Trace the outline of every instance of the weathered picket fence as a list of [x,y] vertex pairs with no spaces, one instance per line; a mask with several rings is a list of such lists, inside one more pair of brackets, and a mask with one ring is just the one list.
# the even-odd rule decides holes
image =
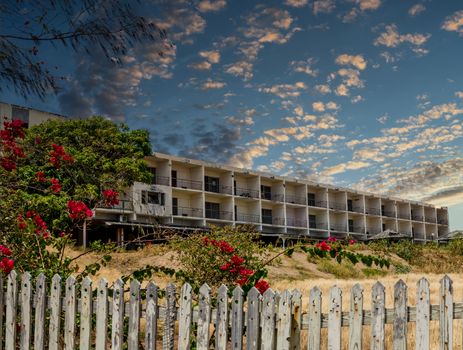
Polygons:
[[[416,286],[416,306],[407,306],[407,285],[399,280],[394,287],[393,308],[385,308],[385,287],[378,282],[371,288],[371,309],[364,309],[364,295],[362,287],[357,283],[351,290],[349,310],[342,311],[342,292],[336,285],[329,291],[328,312],[322,314],[322,296],[319,287],[310,289],[307,312],[302,311],[302,294],[298,291],[285,291],[279,294],[269,289],[262,295],[255,289],[251,290],[245,299],[241,288],[235,288],[230,298],[226,286],[219,287],[215,299],[207,285],[202,286],[198,296],[194,296],[190,285],[184,284],[179,294],[173,284],[167,285],[162,300],[158,295],[158,288],[152,281],[142,290],[139,281],[132,281],[128,290],[124,289],[124,283],[118,278],[110,289],[106,280],[101,279],[95,289],[88,277],[79,284],[70,276],[65,282],[56,274],[50,283],[40,274],[34,282],[28,273],[19,276],[13,271],[5,280],[0,277],[0,329],[1,333],[0,350],[37,350],[108,349],[148,350],[161,349],[189,349],[194,342],[197,349],[302,349],[317,350],[322,342],[321,334],[325,334],[328,350],[341,349],[343,343],[348,344],[348,349],[385,349],[385,324],[392,324],[392,349],[407,349],[407,323],[415,323],[415,348],[421,350],[430,349],[430,322],[435,321],[439,326],[439,349],[453,349],[453,319],[463,319],[463,303],[454,303],[451,278],[445,277],[441,280],[438,305],[430,305],[430,286],[426,279],[421,279]],[[369,325],[370,340],[362,344],[364,325]],[[348,327],[348,339],[341,339],[342,327]]]

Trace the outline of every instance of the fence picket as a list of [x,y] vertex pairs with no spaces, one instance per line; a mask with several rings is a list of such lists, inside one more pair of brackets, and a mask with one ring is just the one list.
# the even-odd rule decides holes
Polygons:
[[309,296],[309,320],[308,329],[308,350],[320,350],[321,330],[321,295],[321,291],[317,286],[311,289]]
[[357,283],[352,287],[351,292],[350,306],[349,321],[349,350],[362,350],[362,333],[363,328],[362,324],[363,318],[363,290],[361,286]]
[[263,295],[262,308],[262,316],[261,314],[262,321],[261,344],[261,350],[273,350],[275,345],[275,294],[272,289],[267,289]]
[[35,311],[35,316],[34,339],[34,350],[43,350],[45,337],[44,336],[45,326],[44,328],[45,320],[46,298],[46,276],[42,273],[36,278],[35,298],[36,302]]
[[31,303],[31,277],[30,273],[26,272],[22,275],[21,282],[21,297],[20,301],[21,313],[20,339],[20,350],[27,350],[30,348],[31,328],[31,316],[32,312]]
[[425,278],[421,278],[417,283],[416,298],[416,336],[415,334],[416,341],[415,350],[429,350],[430,312],[430,299],[429,282]]
[[[3,334],[4,326],[4,322],[3,324],[4,318],[4,282],[3,277],[4,276],[0,275],[0,339],[4,340],[4,332]],[[0,341],[0,350],[3,350],[3,341]]]
[[440,350],[453,350],[453,291],[452,280],[448,276],[444,276],[441,280],[440,293],[440,307],[439,311],[440,319],[439,317],[440,331]]
[[393,346],[394,350],[406,350],[407,348],[407,287],[403,280],[399,280],[394,287],[394,311],[393,334]]
[[96,325],[96,343],[95,350],[105,350],[107,341],[107,332],[108,310],[108,291],[107,289],[108,283],[106,279],[102,278],[99,283],[97,291],[97,302]]
[[209,337],[210,333],[209,330],[211,315],[211,305],[210,288],[207,284],[203,284],[199,291],[199,311],[197,326],[197,350],[207,350],[209,347]]
[[290,342],[290,349],[296,350],[300,348],[300,337],[301,333],[302,315],[302,295],[300,291],[296,289],[292,293],[291,313],[292,315]]
[[64,334],[64,350],[74,350],[75,336],[75,330],[76,308],[76,302],[75,279],[72,275],[66,279],[65,304],[65,311]]
[[7,282],[6,309],[5,349],[6,350],[16,350],[16,328],[17,306],[17,273],[13,269],[8,276]]
[[140,284],[137,280],[133,280],[130,285],[129,311],[128,338],[128,350],[138,350],[138,341],[140,326]]
[[247,350],[252,350],[259,349],[260,331],[260,300],[261,296],[258,290],[254,287],[248,292],[247,299],[247,315],[246,338],[246,346]]
[[174,350],[174,331],[176,315],[176,309],[175,305],[176,301],[175,292],[176,294],[176,289],[174,284],[168,284],[166,288],[166,314],[164,326],[163,347],[164,350]]
[[333,350],[341,350],[341,323],[342,301],[342,293],[339,287],[335,286],[330,289],[330,299],[328,317],[328,349]]
[[226,350],[227,346],[228,328],[228,288],[223,284],[218,288],[217,303],[216,326],[215,328],[216,332],[216,350]]
[[111,350],[121,350],[123,347],[123,340],[124,306],[124,282],[119,278],[114,282],[113,289],[112,313],[111,342]]
[[371,350],[384,350],[385,344],[385,291],[384,286],[378,282],[373,285],[372,291],[372,296],[371,319]]
[[190,333],[192,317],[192,288],[189,283],[185,283],[181,290],[181,295],[179,309],[179,325],[178,348],[180,350],[188,350],[190,347]]
[[243,334],[243,291],[240,287],[236,287],[233,291],[232,302],[232,312],[231,319],[232,323],[231,334],[232,350],[242,350]]
[[92,321],[92,280],[88,276],[84,278],[81,284],[81,301],[80,324],[80,350],[90,350],[90,341]]
[[282,350],[288,350],[290,347],[291,323],[292,319],[291,314],[291,293],[286,289],[280,296],[279,306],[278,310],[277,329],[277,349]]
[[147,287],[146,296],[146,320],[145,343],[145,350],[156,350],[157,327],[158,311],[157,303],[158,299],[157,294],[158,290],[156,285],[152,282],[150,282]]
[[50,312],[49,335],[49,350],[58,350],[59,348],[60,331],[61,317],[61,277],[57,274],[55,274],[52,279],[52,283],[50,293]]

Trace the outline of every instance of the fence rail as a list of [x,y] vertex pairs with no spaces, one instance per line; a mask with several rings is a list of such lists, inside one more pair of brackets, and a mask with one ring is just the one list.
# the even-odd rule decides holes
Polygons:
[[[439,322],[439,349],[453,349],[453,319],[463,319],[463,302],[454,302],[452,280],[446,276],[440,281],[439,304],[431,306],[429,282],[424,278],[418,281],[416,289],[416,306],[407,305],[407,286],[401,279],[394,285],[393,308],[386,308],[385,286],[378,282],[371,289],[371,307],[364,305],[364,291],[360,284],[355,284],[350,291],[350,307],[343,311],[341,289],[335,286],[330,289],[328,297],[328,313],[322,313],[322,293],[318,287],[312,288],[307,296],[303,296],[299,290],[285,291],[280,294],[269,289],[262,295],[253,287],[245,297],[242,289],[238,287],[231,292],[223,285],[214,294],[207,285],[203,285],[195,296],[190,285],[185,283],[179,291],[173,284],[168,284],[161,299],[159,287],[150,281],[143,290],[138,281],[133,280],[128,289],[120,278],[110,287],[104,278],[95,285],[88,277],[78,284],[72,276],[64,281],[56,274],[50,282],[41,274],[33,281],[29,272],[19,276],[13,271],[4,282],[0,276],[0,343],[7,350],[43,349],[60,350],[83,349],[123,349],[136,350],[141,347],[148,350],[163,349],[189,349],[193,339],[197,349],[214,348],[218,350],[233,349],[320,349],[322,337],[326,337],[328,349],[341,349],[344,342],[351,349],[385,349],[385,324],[392,324],[392,349],[407,349],[407,338],[415,336],[416,349],[430,350],[430,322]],[[363,326],[370,326],[370,344],[363,344]],[[407,334],[407,323],[415,323],[414,335]],[[302,299],[308,297],[308,310],[302,310]],[[342,328],[349,328],[347,339],[343,337]],[[322,328],[327,328],[327,333],[322,332]]]

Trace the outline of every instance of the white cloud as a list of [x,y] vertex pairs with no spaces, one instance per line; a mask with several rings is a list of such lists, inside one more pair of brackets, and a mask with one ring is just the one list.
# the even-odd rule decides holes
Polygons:
[[211,51],[203,51],[199,52],[199,55],[204,58],[211,63],[219,63],[220,61],[220,52],[218,51],[213,50]]
[[190,67],[197,70],[210,70],[212,65],[208,62],[206,61],[202,61],[202,62],[190,64],[189,67]]
[[314,62],[315,64],[315,59],[311,58],[306,59],[308,60],[302,61],[292,61],[290,62],[290,66],[295,70],[293,71],[304,73],[310,76],[315,77],[318,75],[318,70],[313,68]]
[[224,0],[217,0],[213,1],[207,0],[202,0],[198,3],[197,7],[200,12],[216,12],[222,9],[226,6],[226,1]]
[[338,85],[335,91],[336,95],[341,96],[348,96],[349,94],[349,90],[347,86],[343,84],[339,84],[341,85]]
[[253,64],[247,61],[239,61],[232,64],[226,66],[225,72],[229,74],[231,74],[235,76],[241,76],[245,81],[251,79],[253,76]]
[[446,17],[445,22],[443,23],[441,28],[447,31],[454,31],[460,34],[461,35],[463,35],[463,10],[456,11],[453,15]]
[[459,92],[455,92],[455,96],[457,96],[459,98],[463,99],[463,91],[457,91]]
[[200,87],[202,91],[203,90],[220,89],[221,89],[226,86],[226,84],[225,82],[215,81],[208,79],[208,80],[202,83]]
[[360,10],[364,11],[367,10],[375,10],[379,8],[381,4],[381,0],[357,0],[356,2],[358,3]]
[[254,122],[252,118],[250,117],[246,117],[242,119],[237,118],[233,116],[230,116],[226,118],[226,120],[227,122],[233,125],[240,126],[249,126],[254,124]]
[[320,13],[330,13],[334,10],[335,6],[335,2],[332,0],[314,0],[313,3],[313,13],[316,15]]
[[374,44],[376,46],[382,45],[390,48],[394,48],[398,46],[403,43],[407,43],[411,45],[412,50],[419,55],[425,55],[429,51],[420,47],[425,44],[431,36],[430,34],[422,34],[418,33],[412,34],[400,34],[396,25],[392,24],[385,27],[386,31],[382,33],[375,39]]
[[426,7],[422,4],[415,4],[415,5],[411,7],[408,11],[408,14],[413,17],[414,17],[420,14],[426,10]]
[[367,66],[367,62],[366,61],[362,55],[356,55],[340,54],[336,59],[336,63],[340,65],[351,65],[360,70],[364,70]]
[[348,170],[356,170],[364,168],[370,166],[370,163],[361,161],[349,161],[349,162],[338,164],[334,166],[326,168],[322,171],[323,174],[329,176],[337,174],[343,173]]
[[293,85],[289,84],[280,84],[274,85],[270,87],[259,88],[258,91],[270,94],[273,94],[281,98],[296,97],[300,96],[301,92],[301,90],[303,90],[307,89],[307,87],[304,82],[297,82]]
[[313,110],[317,112],[324,112],[325,110],[325,106],[323,102],[314,102],[312,105]]
[[298,8],[306,6],[308,4],[308,0],[285,0],[285,5],[293,7],[297,7]]
[[351,103],[354,104],[358,103],[360,102],[364,100],[364,99],[361,95],[357,95],[353,97],[352,96]]
[[379,117],[376,119],[379,123],[383,124],[387,123],[386,122],[389,118],[388,114],[387,113],[385,114],[384,115]]
[[327,94],[331,92],[331,89],[329,85],[325,84],[315,85],[316,92],[317,91],[322,94]]

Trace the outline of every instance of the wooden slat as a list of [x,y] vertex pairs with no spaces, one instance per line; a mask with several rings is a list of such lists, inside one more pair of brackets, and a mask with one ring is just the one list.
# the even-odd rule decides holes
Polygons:
[[210,288],[206,283],[200,287],[199,294],[199,306],[197,328],[197,350],[207,350],[209,347],[209,342],[210,334],[209,329],[211,317],[211,305]]
[[187,283],[182,286],[181,292],[180,302],[179,309],[179,325],[178,348],[180,350],[188,350],[190,347],[190,338],[192,318],[193,311],[192,310],[192,287]]
[[174,350],[174,331],[176,316],[176,296],[175,298],[176,289],[174,284],[168,284],[166,288],[166,310],[164,326],[163,343],[163,350]]
[[136,280],[133,280],[130,285],[129,313],[128,338],[128,350],[138,350],[140,325],[140,282]]
[[216,327],[216,350],[226,350],[227,346],[228,336],[228,288],[223,284],[218,288],[217,299]]
[[430,317],[430,297],[429,282],[425,278],[421,278],[417,283],[416,296],[416,321],[415,350],[429,350],[430,346],[429,347]]
[[296,350],[300,348],[300,343],[302,323],[302,295],[300,291],[296,289],[292,292],[291,305],[291,311],[292,317],[291,326],[290,345],[290,349]]
[[119,278],[114,282],[113,291],[112,312],[111,335],[111,350],[123,350],[123,336],[124,332],[123,328],[124,318],[124,282]]
[[0,350],[3,350],[4,330],[4,313],[5,299],[4,301],[5,296],[4,283],[3,275],[1,273],[0,275],[0,341]]
[[275,294],[272,289],[267,289],[263,295],[262,306],[261,325],[262,323],[261,340],[261,350],[273,350],[275,346],[275,329],[276,325],[275,314]]
[[155,350],[156,348],[157,329],[158,311],[157,303],[158,299],[157,295],[158,291],[157,287],[152,281],[147,285],[146,296],[146,320],[145,343],[145,350]]
[[107,338],[108,307],[108,283],[106,279],[102,278],[99,282],[97,292],[96,332],[95,350],[106,350]]
[[36,304],[35,307],[35,316],[34,339],[34,350],[43,350],[44,346],[45,336],[45,320],[46,298],[47,294],[46,287],[46,276],[42,273],[36,278],[35,299]]
[[277,324],[277,349],[282,350],[289,350],[290,346],[291,325],[292,321],[291,312],[291,293],[286,289],[280,296],[280,300],[278,309]]
[[8,276],[7,282],[6,305],[5,344],[5,350],[16,350],[16,332],[17,302],[17,273],[13,269]]
[[384,350],[385,346],[385,291],[384,286],[378,282],[373,285],[372,292],[371,323],[371,341],[370,345],[372,350]]
[[232,310],[231,321],[232,325],[231,334],[232,350],[241,350],[243,342],[243,299],[243,291],[240,287],[236,287],[233,291],[232,302]]
[[80,327],[80,350],[90,350],[91,344],[91,340],[90,340],[92,328],[92,280],[88,276],[84,278],[81,284],[81,292]]
[[441,281],[440,292],[440,340],[439,342],[441,350],[453,350],[453,291],[452,280],[448,276],[444,276]]
[[254,287],[250,289],[247,295],[247,315],[246,338],[246,346],[247,350],[252,350],[259,349],[260,335],[260,298],[261,296],[258,290]]
[[321,299],[321,291],[317,286],[311,289],[309,296],[309,309],[308,332],[308,350],[320,350],[321,330],[321,316],[322,318],[321,307],[322,304]]
[[32,313],[31,302],[32,289],[31,284],[31,277],[30,273],[26,272],[22,274],[21,283],[21,295],[20,299],[21,315],[20,338],[20,350],[30,350],[31,330],[31,317]]
[[328,320],[328,349],[333,350],[341,350],[341,331],[342,293],[339,287],[335,286],[330,289]]
[[399,280],[394,287],[394,312],[393,335],[393,346],[394,350],[407,350],[407,287],[403,280]]
[[363,328],[362,324],[363,314],[363,290],[360,284],[355,284],[351,290],[350,309],[349,332],[349,350],[362,350],[362,340]]
[[64,350],[74,350],[75,338],[76,301],[75,279],[72,275],[66,279],[65,304],[65,311],[64,334]]
[[48,339],[49,346],[49,350],[58,350],[59,348],[60,333],[61,315],[61,277],[57,274],[55,274],[52,279],[52,283],[50,293],[50,304],[49,302],[50,310],[49,335],[49,341]]

